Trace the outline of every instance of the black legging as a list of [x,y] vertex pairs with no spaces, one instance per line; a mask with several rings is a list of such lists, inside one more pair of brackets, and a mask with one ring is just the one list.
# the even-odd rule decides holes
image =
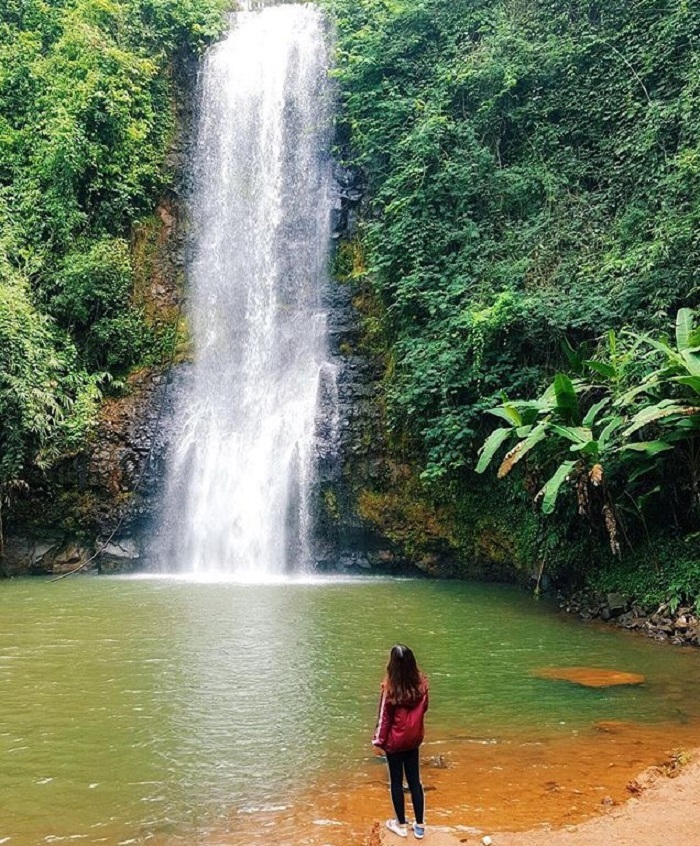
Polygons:
[[406,823],[403,784],[404,772],[410,791],[416,821],[419,825],[423,825],[424,805],[424,793],[419,774],[419,749],[390,754],[386,755],[389,770],[391,798],[395,811],[397,821],[402,825]]

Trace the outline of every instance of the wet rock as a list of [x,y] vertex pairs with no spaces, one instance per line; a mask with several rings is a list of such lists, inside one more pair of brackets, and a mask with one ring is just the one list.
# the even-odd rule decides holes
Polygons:
[[100,551],[97,557],[98,565],[101,572],[106,573],[133,572],[137,567],[141,554],[140,545],[132,538],[127,537],[115,542],[111,542]]
[[336,195],[333,202],[331,216],[331,229],[333,238],[338,239],[351,236],[354,230],[357,216],[357,210],[362,199],[364,191],[361,171],[356,167],[345,167],[338,163],[334,163],[333,174]]
[[53,558],[62,543],[61,538],[54,538],[38,540],[23,536],[10,536],[5,538],[3,553],[0,563],[0,573],[6,577],[29,574],[44,574],[52,572]]
[[70,543],[54,556],[52,563],[52,573],[58,575],[68,573],[85,567],[91,554],[85,547],[75,543]]
[[427,760],[427,766],[438,769],[448,769],[451,765],[445,755],[440,754],[440,755],[429,756]]
[[606,598],[607,602],[607,606],[612,616],[617,616],[627,609],[628,605],[628,598],[619,593],[608,593]]
[[638,796],[642,793],[644,788],[636,779],[632,779],[627,783],[626,788],[627,791],[634,796]]
[[[575,613],[584,619],[600,619],[630,630],[635,630],[647,636],[660,641],[668,641],[680,645],[700,645],[697,618],[689,606],[681,606],[672,614],[667,605],[650,607],[621,594],[612,592],[604,597],[585,590],[569,595],[559,596],[559,607],[569,613]],[[625,604],[623,610],[619,611],[623,599]],[[612,600],[615,612],[609,607]]]

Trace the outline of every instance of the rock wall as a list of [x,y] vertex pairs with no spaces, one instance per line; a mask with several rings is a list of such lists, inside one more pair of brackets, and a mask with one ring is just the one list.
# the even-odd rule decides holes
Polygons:
[[[427,573],[444,576],[457,575],[441,510],[420,499],[414,470],[390,441],[385,414],[384,378],[388,353],[383,337],[373,335],[371,326],[379,323],[381,308],[366,277],[362,243],[355,228],[364,195],[361,173],[355,168],[334,167],[336,190],[334,213],[334,236],[336,240],[336,260],[327,300],[330,351],[335,385],[322,391],[321,414],[327,419],[337,416],[338,430],[333,449],[328,449],[328,434],[321,431],[317,515],[316,566],[321,571]],[[411,542],[420,533],[422,543]],[[420,525],[417,534],[413,529],[413,523]]]
[[174,69],[177,92],[176,115],[178,130],[167,156],[167,166],[176,176],[151,218],[143,222],[132,234],[132,258],[135,270],[133,299],[154,331],[173,338],[160,365],[141,368],[129,375],[123,393],[104,400],[94,435],[83,453],[64,459],[47,474],[33,478],[26,493],[19,497],[6,521],[6,542],[0,562],[0,575],[63,574],[86,564],[102,571],[138,569],[143,566],[144,539],[150,534],[153,516],[158,511],[163,464],[166,458],[168,421],[174,411],[171,386],[188,355],[187,333],[182,308],[187,247],[186,168],[195,123],[197,63],[187,58]]

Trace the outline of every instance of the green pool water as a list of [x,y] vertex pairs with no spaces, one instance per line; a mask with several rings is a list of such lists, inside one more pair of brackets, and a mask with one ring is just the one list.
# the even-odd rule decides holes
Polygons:
[[[697,651],[669,648],[617,631],[586,626],[517,591],[503,587],[411,580],[324,580],[252,585],[167,579],[84,577],[55,583],[23,579],[0,584],[0,844],[31,846],[43,842],[140,843],[165,834],[177,839],[217,829],[234,815],[284,807],[308,784],[355,769],[368,758],[379,684],[390,645],[399,640],[412,646],[431,681],[430,735],[484,739],[505,736],[533,737],[577,731],[600,719],[684,724],[700,711],[700,662]],[[596,690],[535,678],[530,672],[540,666],[605,666],[645,674],[645,685]]]

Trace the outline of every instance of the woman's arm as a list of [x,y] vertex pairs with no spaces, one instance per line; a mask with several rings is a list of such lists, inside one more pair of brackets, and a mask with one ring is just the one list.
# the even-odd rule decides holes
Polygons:
[[384,690],[382,690],[379,703],[377,722],[375,733],[372,742],[374,746],[383,749],[387,741],[394,714],[395,706],[389,702]]

